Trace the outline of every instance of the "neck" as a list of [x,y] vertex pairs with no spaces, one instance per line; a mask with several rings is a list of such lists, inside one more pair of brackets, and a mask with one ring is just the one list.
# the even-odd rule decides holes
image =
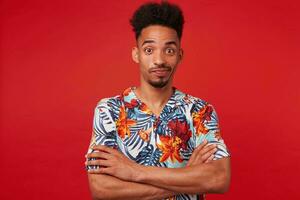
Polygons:
[[172,95],[173,94],[173,90],[171,82],[162,88],[156,88],[147,83],[144,83],[142,82],[139,87],[136,88],[136,93],[139,98],[139,99],[152,107],[156,108],[160,108],[164,107],[164,106]]

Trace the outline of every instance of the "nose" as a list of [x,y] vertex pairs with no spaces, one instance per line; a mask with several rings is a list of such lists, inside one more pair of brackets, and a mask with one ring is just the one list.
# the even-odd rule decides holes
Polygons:
[[159,66],[164,64],[165,63],[165,59],[163,53],[161,51],[157,51],[154,55],[153,60],[154,65],[155,65]]

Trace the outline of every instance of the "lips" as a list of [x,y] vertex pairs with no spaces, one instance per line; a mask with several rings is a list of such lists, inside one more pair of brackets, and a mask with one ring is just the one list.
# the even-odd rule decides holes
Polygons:
[[155,69],[157,70],[152,70],[152,73],[158,76],[164,76],[168,75],[168,74],[170,70],[166,69]]
[[150,73],[152,73],[157,76],[167,76],[171,70],[171,68],[167,67],[162,67],[158,68],[152,68],[150,71]]

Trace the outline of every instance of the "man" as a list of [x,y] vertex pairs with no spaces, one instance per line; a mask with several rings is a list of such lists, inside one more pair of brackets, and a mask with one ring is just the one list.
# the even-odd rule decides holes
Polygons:
[[140,86],[127,88],[122,94],[114,97],[102,99],[95,109],[93,134],[86,164],[91,192],[94,199],[203,199],[205,193],[223,193],[228,190],[230,179],[230,167],[229,154],[219,132],[217,116],[213,107],[205,101],[182,92],[172,86],[172,82],[177,66],[182,59],[183,53],[180,44],[184,20],[181,11],[177,6],[166,2],[159,3],[149,3],[141,6],[134,14],[130,21],[136,36],[136,46],[132,51],[132,58],[140,67]]

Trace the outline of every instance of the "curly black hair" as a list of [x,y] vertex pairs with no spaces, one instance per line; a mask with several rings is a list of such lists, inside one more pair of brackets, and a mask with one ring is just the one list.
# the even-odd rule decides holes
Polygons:
[[132,25],[136,40],[137,40],[140,35],[142,30],[150,25],[160,25],[168,27],[174,29],[177,33],[179,39],[181,39],[184,21],[184,17],[183,16],[182,11],[177,5],[173,4],[170,3],[166,1],[162,1],[161,3],[150,2],[142,5],[135,11],[131,19],[130,20],[130,24]]

